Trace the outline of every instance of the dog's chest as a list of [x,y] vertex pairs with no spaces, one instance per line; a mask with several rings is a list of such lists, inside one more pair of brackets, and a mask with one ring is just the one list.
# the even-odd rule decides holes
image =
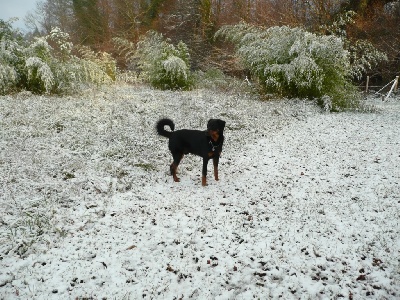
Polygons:
[[209,158],[213,157],[220,152],[221,152],[220,145],[219,141],[215,142],[211,139],[209,139],[208,142],[208,156]]
[[215,152],[217,149],[219,145],[214,142],[210,139],[208,143],[208,148],[209,152]]

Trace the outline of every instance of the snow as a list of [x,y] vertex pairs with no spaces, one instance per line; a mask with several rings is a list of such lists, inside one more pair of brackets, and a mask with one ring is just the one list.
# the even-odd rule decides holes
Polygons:
[[[143,86],[118,86],[84,93],[78,97],[45,97],[24,93],[0,98],[0,299],[278,299],[329,299],[342,297],[346,299],[395,299],[400,297],[400,184],[400,102],[398,96],[384,102],[370,97],[366,102],[374,107],[372,112],[325,113],[310,101],[296,100],[259,101],[249,95],[227,94],[205,90],[186,92],[156,91]],[[226,121],[225,142],[219,169],[220,181],[215,181],[209,164],[208,186],[201,187],[201,158],[186,155],[177,171],[182,182],[175,184],[168,173],[171,160],[166,139],[155,134],[155,123],[161,116],[175,120],[176,129],[188,128],[204,130],[209,118],[220,118]]]

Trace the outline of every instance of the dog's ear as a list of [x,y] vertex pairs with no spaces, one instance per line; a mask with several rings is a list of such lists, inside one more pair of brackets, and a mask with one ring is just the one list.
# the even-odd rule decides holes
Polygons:
[[222,132],[224,130],[226,122],[222,120],[219,119],[218,121],[220,130]]
[[219,124],[218,124],[216,119],[210,119],[207,124],[207,130],[215,130],[219,129]]

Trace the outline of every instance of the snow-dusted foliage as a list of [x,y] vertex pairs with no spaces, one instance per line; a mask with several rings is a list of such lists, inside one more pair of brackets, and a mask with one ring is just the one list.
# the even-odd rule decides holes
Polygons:
[[126,51],[128,60],[135,61],[139,68],[141,73],[141,77],[150,82],[152,86],[162,89],[190,89],[193,84],[193,79],[190,70],[190,57],[188,48],[183,42],[179,42],[176,46],[170,43],[168,39],[164,39],[163,35],[154,31],[149,31],[143,36],[136,45],[119,38],[113,40],[119,45],[120,49]]
[[19,44],[21,36],[18,32],[13,32],[12,30],[11,23],[0,20],[0,95],[15,90],[18,80],[18,74],[15,66],[19,64],[21,53],[21,48]]
[[[7,91],[12,90],[15,85],[17,81],[17,74],[14,68],[6,64],[3,64],[1,57],[0,59],[0,94],[5,94]],[[1,44],[0,42],[0,46],[1,48]]]
[[116,62],[109,53],[105,52],[95,52],[88,47],[83,47],[78,50],[85,61],[84,65],[85,71],[89,73],[90,76],[90,65],[98,66],[104,72],[99,79],[99,83],[106,82],[110,79],[115,80],[117,71]]
[[245,65],[259,81],[260,84],[265,91],[295,97],[320,98],[325,95],[330,97],[332,101],[332,109],[338,110],[355,105],[357,98],[355,89],[348,80],[350,73],[350,65],[349,52],[344,49],[343,41],[335,36],[322,36],[310,33],[300,28],[291,28],[286,26],[278,27],[273,27],[266,29],[253,26],[243,23],[225,26],[217,32],[216,37],[224,37],[236,45],[237,53]]
[[321,31],[322,31],[329,35],[334,35],[342,38],[346,38],[347,34],[346,29],[347,25],[355,23],[354,22],[354,17],[358,14],[355,12],[350,10],[343,13],[337,15],[334,20],[331,24],[325,24],[320,26]]
[[359,79],[369,71],[373,69],[379,62],[384,61],[388,59],[385,53],[382,52],[377,49],[368,41],[359,40],[354,43],[349,44],[348,48],[350,53],[351,63],[352,61],[351,75],[355,78]]
[[[89,51],[84,51],[82,59],[72,54],[74,46],[69,40],[69,34],[62,32],[59,28],[54,28],[49,35],[37,38],[29,44],[23,41],[22,38],[17,38],[12,33],[10,25],[6,23],[0,23],[0,80],[0,93],[5,94],[24,89],[38,94],[47,93],[65,94],[74,92],[88,84],[102,84],[112,82],[115,78],[115,61],[107,54],[94,54],[88,55]],[[8,35],[3,33],[8,31]]]
[[28,81],[30,86],[35,86],[36,91],[41,92],[39,91],[44,91],[47,93],[51,93],[54,83],[54,78],[53,73],[47,63],[41,59],[37,57],[29,57],[26,61],[26,68],[28,72]]
[[350,59],[350,73],[353,78],[359,79],[369,71],[376,67],[379,62],[385,61],[388,59],[386,54],[374,47],[372,43],[366,40],[359,40],[353,41],[348,38],[346,30],[347,25],[354,23],[354,19],[357,14],[353,11],[349,11],[345,13],[338,15],[333,23],[329,25],[325,25],[321,26],[321,29],[328,34],[334,35],[341,38],[344,42],[344,48],[349,51]]

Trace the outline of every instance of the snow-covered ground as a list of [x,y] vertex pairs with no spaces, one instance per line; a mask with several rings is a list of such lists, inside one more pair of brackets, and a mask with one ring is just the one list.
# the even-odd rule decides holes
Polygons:
[[[392,98],[387,102],[372,98],[367,101],[377,109],[368,113],[324,113],[310,102],[297,100],[261,102],[249,96],[230,95],[204,90],[188,92],[162,92],[139,86],[121,86],[87,93],[79,97],[46,97],[23,94],[0,97],[0,299],[276,299],[400,299],[400,98]],[[220,118],[226,120],[225,143],[219,167],[220,181],[213,180],[211,161],[209,165],[208,187],[201,187],[201,158],[186,155],[177,172],[182,181],[175,184],[168,173],[171,160],[166,139],[155,134],[154,125],[160,117],[171,117],[178,128],[205,129],[208,118]]]

